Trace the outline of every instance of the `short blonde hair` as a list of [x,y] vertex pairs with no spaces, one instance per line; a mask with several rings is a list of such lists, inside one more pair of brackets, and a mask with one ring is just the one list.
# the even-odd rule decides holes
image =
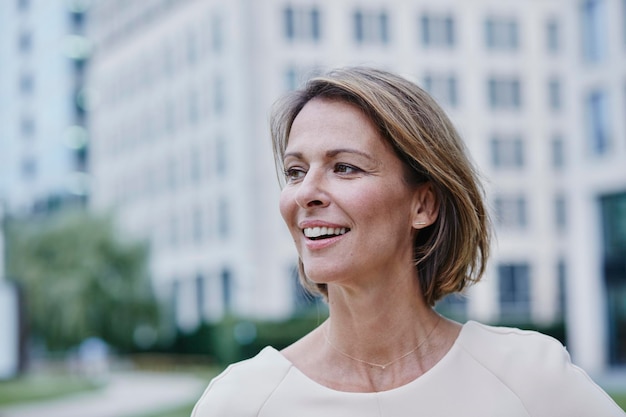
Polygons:
[[[484,273],[489,252],[490,238],[490,224],[484,202],[483,190],[478,179],[477,172],[470,160],[463,142],[446,114],[426,92],[410,81],[387,71],[362,67],[350,67],[334,70],[309,80],[303,88],[289,93],[274,105],[270,121],[275,161],[280,178],[283,171],[283,159],[293,121],[305,105],[315,97],[347,102],[360,108],[378,128],[381,137],[390,144],[407,168],[407,180],[413,183],[430,182],[436,194],[439,210],[436,223],[418,232],[414,244],[415,263],[422,292],[426,302],[431,305],[446,295],[460,291],[479,280]],[[315,294],[328,295],[326,284],[315,284],[306,277],[300,259],[299,268],[301,282],[305,288]]]

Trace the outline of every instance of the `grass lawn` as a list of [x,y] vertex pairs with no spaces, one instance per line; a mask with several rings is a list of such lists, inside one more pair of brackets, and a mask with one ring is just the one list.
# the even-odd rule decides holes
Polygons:
[[163,410],[156,413],[151,413],[138,415],[128,416],[126,417],[190,417],[192,410],[196,402],[188,404],[182,405],[174,408]]
[[84,378],[63,374],[55,374],[29,375],[6,381],[0,381],[0,406],[4,406],[12,404],[42,400],[54,398],[76,393],[98,389],[98,385]]
[[610,395],[619,406],[625,411],[626,411],[626,392],[622,392],[624,393],[609,393]]

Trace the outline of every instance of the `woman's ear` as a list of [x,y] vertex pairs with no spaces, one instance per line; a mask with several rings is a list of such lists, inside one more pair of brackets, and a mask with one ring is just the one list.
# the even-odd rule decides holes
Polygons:
[[416,229],[422,229],[431,225],[437,220],[439,209],[439,203],[437,195],[431,182],[426,182],[416,187],[413,195],[412,226]]

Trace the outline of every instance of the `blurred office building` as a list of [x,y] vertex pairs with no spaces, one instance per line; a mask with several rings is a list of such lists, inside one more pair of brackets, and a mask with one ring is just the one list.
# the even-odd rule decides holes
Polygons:
[[268,114],[274,100],[318,72],[331,67],[353,64],[373,65],[397,71],[429,90],[452,116],[484,176],[496,231],[493,256],[485,281],[470,290],[467,298],[446,300],[440,307],[461,319],[474,318],[490,322],[567,323],[567,343],[577,362],[592,372],[626,362],[626,117],[626,2],[619,0],[480,0],[402,1],[241,0],[129,1],[97,0],[91,4],[89,35],[95,46],[88,82],[94,105],[90,117],[94,209],[116,211],[121,228],[150,240],[152,248],[151,271],[161,296],[175,301],[179,327],[190,330],[204,320],[217,320],[228,312],[244,316],[282,318],[297,312],[304,300],[297,285],[295,251],[278,211],[279,190],[274,171],[268,128]]
[[68,203],[83,204],[87,199],[88,185],[86,180],[87,142],[83,78],[90,47],[84,35],[85,1],[2,0],[0,4],[0,127],[0,201],[4,201],[11,215],[27,215],[51,211]]

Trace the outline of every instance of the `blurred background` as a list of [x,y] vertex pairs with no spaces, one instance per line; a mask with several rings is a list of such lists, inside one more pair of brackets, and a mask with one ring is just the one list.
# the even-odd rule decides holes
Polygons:
[[[265,345],[285,346],[325,320],[325,304],[306,295],[297,284],[297,257],[277,205],[279,191],[271,151],[268,117],[273,101],[314,75],[339,65],[369,65],[398,72],[432,93],[456,124],[483,176],[495,229],[494,252],[485,279],[461,297],[448,297],[436,307],[448,317],[541,330],[564,342],[576,362],[626,405],[626,5],[625,0],[58,0],[0,0],[0,416],[36,415],[47,397],[72,399],[77,415],[123,386],[131,397],[106,403],[122,404],[102,416],[186,416],[211,376],[231,362],[254,355]],[[129,405],[141,402],[142,386],[154,399],[144,410]],[[153,403],[161,388],[163,403]]]

